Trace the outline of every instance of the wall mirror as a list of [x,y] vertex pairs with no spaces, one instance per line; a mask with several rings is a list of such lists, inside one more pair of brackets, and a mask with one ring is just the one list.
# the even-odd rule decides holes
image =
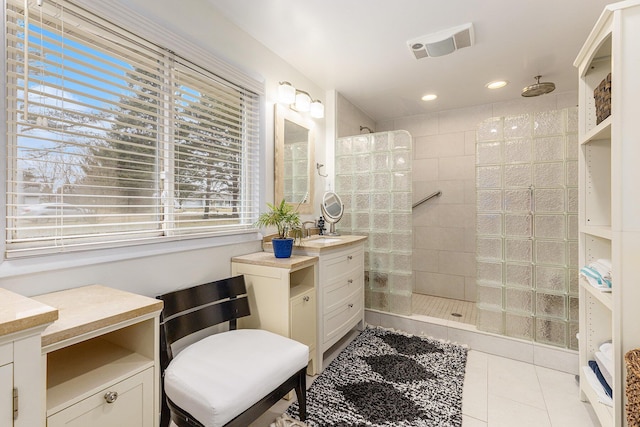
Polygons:
[[313,192],[314,184],[313,180],[314,150],[314,137],[313,122],[306,120],[297,112],[283,106],[276,104],[274,117],[275,121],[275,202],[278,203],[284,198],[286,202],[296,207],[300,213],[307,214],[313,213]]
[[321,210],[323,214],[325,221],[330,224],[330,228],[329,235],[338,235],[335,230],[335,224],[342,218],[344,211],[344,206],[340,197],[336,193],[332,192],[326,192],[323,196],[321,206]]

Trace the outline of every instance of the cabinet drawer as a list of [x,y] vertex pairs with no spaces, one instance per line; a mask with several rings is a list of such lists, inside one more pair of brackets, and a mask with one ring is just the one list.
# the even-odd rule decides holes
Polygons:
[[362,313],[364,300],[362,286],[344,299],[342,304],[333,311],[324,315],[324,331],[323,342],[327,342],[337,337],[341,337],[349,329],[356,324],[362,317]]
[[[75,427],[85,426],[98,427],[129,426],[152,427],[154,418],[154,368],[149,368],[144,371],[134,375],[103,390],[71,406],[48,417],[47,422],[47,427]],[[111,403],[107,403],[105,395],[110,392],[117,392],[117,398]]]
[[344,304],[345,299],[352,295],[355,291],[364,287],[364,276],[363,271],[358,270],[358,271],[349,272],[328,285],[327,287],[323,289],[324,307],[324,313],[328,313],[336,309],[340,306]]
[[364,254],[360,247],[355,249],[347,250],[332,256],[323,263],[322,270],[326,273],[323,277],[324,285],[332,282],[336,279],[350,272],[364,269]]

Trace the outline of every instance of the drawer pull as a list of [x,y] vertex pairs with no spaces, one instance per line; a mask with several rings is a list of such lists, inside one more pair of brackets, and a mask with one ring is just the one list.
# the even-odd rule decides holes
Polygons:
[[311,299],[310,298],[309,296],[305,296],[304,298],[303,296],[303,301],[307,302]]
[[348,279],[348,281],[346,281],[350,284],[353,283],[353,279]]
[[105,393],[104,398],[106,402],[110,404],[115,402],[116,401],[118,397],[118,393],[114,391],[110,391],[110,392]]
[[354,258],[352,257],[354,256],[351,255],[347,256],[348,261],[349,260],[352,260]]
[[349,308],[353,308],[354,304],[351,303],[349,304],[348,305]]

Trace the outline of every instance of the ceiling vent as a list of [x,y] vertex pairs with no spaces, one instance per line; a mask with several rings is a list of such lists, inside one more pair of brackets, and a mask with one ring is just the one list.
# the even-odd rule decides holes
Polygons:
[[407,45],[417,60],[427,57],[436,57],[449,54],[459,49],[472,46],[474,41],[473,24],[469,23],[428,35],[423,36],[407,41]]

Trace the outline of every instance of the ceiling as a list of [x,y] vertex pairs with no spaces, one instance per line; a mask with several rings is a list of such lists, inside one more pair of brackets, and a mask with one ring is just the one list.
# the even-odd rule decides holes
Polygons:
[[[555,82],[556,93],[577,90],[577,72],[572,63],[608,0],[286,0],[207,0],[229,19],[321,87],[336,90],[376,121],[520,98],[521,88],[535,83],[534,75],[542,75],[541,81]],[[416,60],[407,44],[408,40],[465,24],[473,23],[475,38],[474,45],[443,56]],[[484,84],[497,79],[506,79],[510,83],[502,89],[488,90]],[[435,92],[439,98],[430,102],[421,101],[422,95]]]

